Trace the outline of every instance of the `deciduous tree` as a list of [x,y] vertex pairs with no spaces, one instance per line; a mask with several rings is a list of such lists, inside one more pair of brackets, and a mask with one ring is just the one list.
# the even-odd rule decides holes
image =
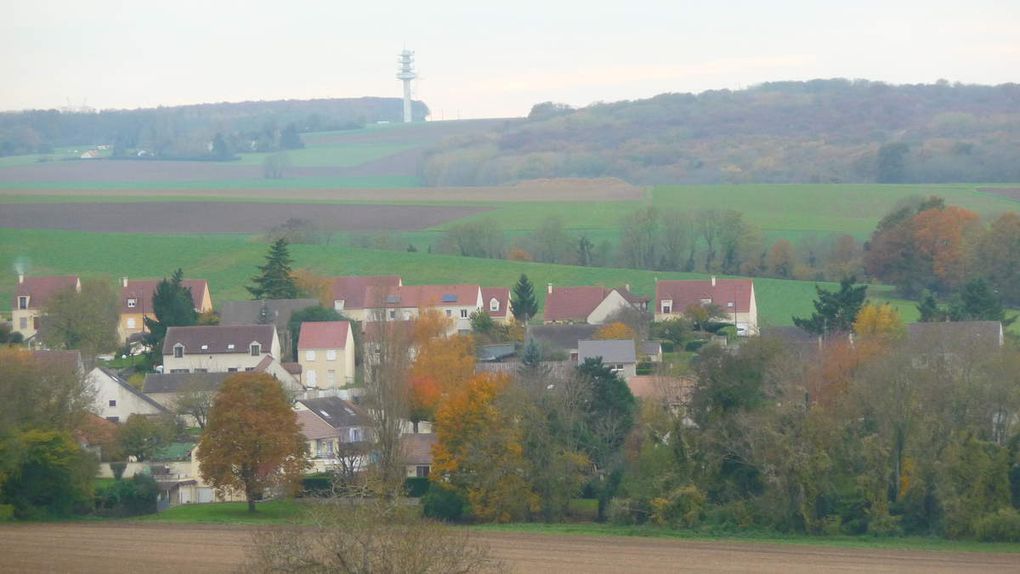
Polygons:
[[87,279],[82,282],[80,293],[72,288],[62,291],[52,298],[46,307],[40,334],[41,339],[51,348],[80,350],[86,360],[91,361],[97,354],[115,349],[118,344],[117,326],[119,319],[117,296],[107,281]]
[[624,323],[620,322],[615,322],[602,326],[595,334],[595,339],[606,340],[625,339],[634,340],[636,335],[633,329]]

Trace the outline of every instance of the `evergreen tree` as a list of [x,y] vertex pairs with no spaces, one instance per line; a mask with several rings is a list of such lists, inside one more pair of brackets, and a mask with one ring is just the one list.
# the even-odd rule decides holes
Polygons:
[[809,319],[793,317],[794,323],[799,327],[814,334],[823,335],[834,333],[847,333],[852,331],[852,326],[866,298],[867,285],[854,286],[855,276],[842,279],[839,291],[833,292],[816,286],[817,299],[814,304],[816,310]]
[[147,339],[155,354],[159,355],[168,326],[187,326],[197,324],[198,318],[191,290],[183,285],[183,271],[179,267],[172,275],[170,279],[164,278],[159,282],[153,295],[152,306],[154,318],[145,317],[144,322],[149,334]]
[[998,295],[984,280],[979,278],[965,284],[950,305],[948,313],[951,320],[956,321],[989,320],[1002,322],[1006,324],[1011,323],[1006,321],[1004,308]]
[[517,321],[524,323],[537,315],[538,311],[538,303],[534,291],[533,285],[525,274],[521,274],[520,278],[513,288],[511,301],[512,313]]
[[578,264],[582,266],[591,266],[593,258],[592,252],[594,245],[586,236],[582,235],[578,240],[577,259]]
[[920,316],[920,322],[940,322],[947,320],[947,312],[939,306],[933,294],[926,290],[922,295],[921,301],[917,306]]
[[212,141],[211,152],[216,159],[223,160],[231,159],[232,155],[231,151],[222,133],[216,133]]
[[281,238],[273,243],[266,257],[266,263],[258,267],[260,274],[251,278],[253,285],[246,287],[255,299],[292,299],[297,297],[298,290],[293,278],[291,266],[292,260],[289,254],[287,239]]

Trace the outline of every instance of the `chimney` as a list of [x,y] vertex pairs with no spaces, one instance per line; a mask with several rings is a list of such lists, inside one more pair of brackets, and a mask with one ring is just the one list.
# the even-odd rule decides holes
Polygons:
[[547,286],[547,292],[548,294],[552,294],[553,289],[553,285],[552,283],[548,283]]
[[19,284],[23,284],[24,282],[24,278],[25,278],[23,273],[19,273],[18,276],[18,282]]
[[128,286],[128,277],[124,276],[126,277],[121,277],[121,283],[123,288],[127,288]]
[[630,292],[631,291],[631,287],[629,283],[626,283],[624,286],[626,291]]
[[716,287],[716,276],[712,275],[711,278],[711,285],[713,288]]

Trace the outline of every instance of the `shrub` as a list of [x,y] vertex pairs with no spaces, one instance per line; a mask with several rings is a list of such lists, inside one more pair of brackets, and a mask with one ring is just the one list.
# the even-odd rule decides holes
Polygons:
[[449,521],[455,521],[461,519],[466,513],[467,502],[461,494],[451,489],[439,487],[435,488],[430,487],[422,498],[423,513],[426,517]]
[[674,352],[675,348],[674,341],[664,340],[660,342],[661,348],[663,353],[669,353]]
[[14,505],[6,504],[0,504],[0,522],[4,522],[13,521],[15,517],[14,513],[15,509]]
[[708,343],[708,341],[703,339],[699,339],[688,342],[685,346],[685,350],[689,352],[695,352],[699,351],[702,347]]
[[632,525],[643,524],[647,522],[651,513],[651,506],[647,500],[634,498],[615,498],[610,501],[608,513],[608,518],[613,524],[622,525]]
[[417,498],[423,497],[430,490],[430,482],[428,478],[420,477],[412,477],[405,480],[405,490],[408,497]]
[[704,515],[706,500],[706,494],[693,485],[686,485],[673,490],[665,497],[656,498],[650,501],[651,509],[651,519],[654,524],[661,526],[683,527],[690,528],[700,523]]
[[1020,512],[1012,508],[1003,508],[994,513],[987,514],[977,520],[974,525],[975,534],[978,540],[985,542],[1020,542]]
[[96,493],[95,504],[97,514],[108,516],[132,516],[157,513],[158,483],[149,475],[140,473],[127,480],[119,480],[101,489]]
[[110,465],[111,471],[113,475],[116,480],[121,480],[125,471],[127,466],[127,462],[111,462]]
[[331,494],[333,482],[332,476],[327,473],[317,473],[303,477],[301,485],[301,496],[327,496]]

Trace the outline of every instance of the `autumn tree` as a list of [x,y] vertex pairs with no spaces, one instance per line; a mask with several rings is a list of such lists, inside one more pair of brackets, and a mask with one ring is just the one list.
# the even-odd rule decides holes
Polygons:
[[726,317],[725,313],[721,307],[712,303],[705,304],[697,303],[693,303],[684,309],[684,318],[690,321],[696,330],[704,330],[710,321]]
[[98,354],[116,349],[119,342],[117,331],[119,316],[117,296],[108,281],[87,279],[82,281],[80,293],[71,287],[56,294],[46,305],[39,337],[51,348],[80,350],[84,358],[89,362]]
[[938,209],[928,209],[920,212],[913,217],[914,237],[914,246],[923,261],[925,274],[930,274],[932,286],[941,290],[945,290],[957,285],[961,277],[965,276],[964,243],[967,236],[975,230],[979,217],[975,212],[953,206]]
[[795,258],[792,244],[787,240],[781,239],[775,242],[768,253],[767,262],[769,272],[777,277],[786,278],[792,277],[795,264]]
[[627,339],[632,340],[637,337],[633,329],[624,323],[620,322],[614,322],[605,325],[598,330],[595,334],[595,339],[604,340]]
[[985,278],[991,287],[998,292],[1004,303],[1012,305],[1020,304],[1020,215],[1016,212],[1008,212],[995,219],[988,228],[977,236],[970,251],[969,259],[974,273]]
[[174,412],[183,419],[191,418],[200,429],[205,429],[209,415],[215,400],[216,392],[207,384],[196,380],[188,383],[183,386],[177,396],[174,406]]
[[411,353],[414,348],[413,326],[407,322],[387,321],[382,313],[374,313],[366,324],[365,349],[365,389],[363,400],[368,412],[371,430],[374,441],[372,448],[374,482],[380,490],[377,494],[389,497],[395,496],[403,487],[404,471],[401,437],[405,421],[410,417],[410,377]]
[[538,312],[538,302],[534,290],[534,286],[525,274],[522,274],[512,289],[511,306],[515,320],[521,323],[526,323],[537,316]]
[[898,311],[889,303],[878,304],[872,303],[866,303],[861,309],[856,318],[853,325],[853,332],[863,338],[872,338],[888,340],[900,339],[905,333],[903,322]]
[[815,311],[810,318],[793,317],[794,324],[809,332],[823,336],[835,333],[849,333],[866,298],[867,285],[853,286],[856,280],[853,276],[842,279],[839,291],[831,291],[816,285],[817,298],[814,302]]
[[135,457],[137,461],[142,462],[150,460],[158,449],[171,443],[175,437],[176,431],[174,421],[167,417],[132,414],[120,428],[119,437],[119,446],[124,455]]
[[280,238],[271,245],[263,265],[258,266],[259,274],[251,278],[252,285],[245,287],[255,299],[292,299],[297,297],[298,289],[292,276],[292,259],[289,253],[288,242],[285,238]]
[[329,279],[308,268],[301,268],[294,271],[292,275],[298,295],[304,297],[313,298],[319,301],[320,306],[327,308],[333,308],[333,301],[331,289],[331,284]]
[[261,373],[240,373],[225,379],[209,414],[208,424],[200,440],[197,453],[202,477],[219,491],[242,491],[247,501],[249,512],[255,512],[255,502],[271,487],[295,488],[307,464],[307,446],[294,412],[280,383],[274,377]]

